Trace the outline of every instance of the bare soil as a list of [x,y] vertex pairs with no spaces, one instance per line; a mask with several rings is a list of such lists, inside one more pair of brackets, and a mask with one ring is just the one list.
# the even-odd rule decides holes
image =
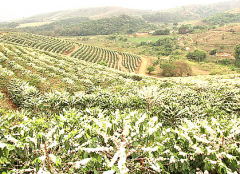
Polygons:
[[77,45],[75,45],[74,48],[67,53],[64,52],[63,55],[65,55],[69,56],[79,48],[79,46]]
[[138,74],[145,75],[146,75],[146,72],[148,64],[148,59],[142,57],[138,72]]
[[119,60],[118,59],[118,64],[123,72],[129,72],[128,69],[125,68],[122,64],[122,55],[118,54]]
[[4,100],[1,100],[0,107],[3,107],[4,109],[13,110],[20,110],[19,107],[20,106],[18,106],[12,102],[12,100],[6,89],[3,88],[1,89],[0,90],[3,94],[4,92],[5,98]]

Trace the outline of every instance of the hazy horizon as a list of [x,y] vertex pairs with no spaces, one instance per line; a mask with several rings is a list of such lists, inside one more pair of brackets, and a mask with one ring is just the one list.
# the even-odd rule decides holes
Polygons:
[[1,2],[0,21],[1,22],[25,18],[39,14],[44,13],[54,12],[63,10],[72,9],[82,8],[95,7],[116,6],[134,9],[145,10],[161,10],[178,7],[194,4],[209,4],[213,3],[231,1],[229,0],[190,0],[192,1],[187,0],[177,1],[173,0],[169,0],[163,4],[156,0],[150,0],[145,3],[140,3],[132,2],[128,0],[116,1],[105,0],[99,1],[95,1],[97,0],[83,2],[76,0],[61,1],[49,0],[34,1],[34,0],[10,0]]

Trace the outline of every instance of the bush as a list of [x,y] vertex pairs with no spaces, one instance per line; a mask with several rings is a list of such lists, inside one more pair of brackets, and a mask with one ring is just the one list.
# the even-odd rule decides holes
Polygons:
[[205,59],[207,55],[205,51],[201,50],[195,50],[194,52],[190,52],[185,56],[189,59],[194,60],[200,61],[199,62],[204,60]]
[[154,66],[149,66],[151,67],[147,67],[147,71],[148,71],[150,75],[152,71],[156,71],[155,70]]
[[166,77],[176,77],[191,76],[193,74],[192,71],[191,67],[184,61],[182,60],[178,60],[180,61],[174,61],[176,62],[162,64],[161,67],[162,71],[162,75]]
[[217,49],[214,49],[210,51],[209,54],[212,55],[216,55],[217,51]]
[[231,61],[227,58],[223,59],[218,60],[218,63],[225,65],[227,65],[231,64]]

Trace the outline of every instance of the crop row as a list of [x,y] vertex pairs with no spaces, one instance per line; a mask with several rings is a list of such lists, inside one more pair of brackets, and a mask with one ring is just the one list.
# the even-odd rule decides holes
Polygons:
[[74,44],[68,41],[67,41],[60,39],[56,39],[58,38],[44,36],[31,34],[23,33],[6,33],[8,34],[3,34],[0,38],[1,41],[3,42],[21,45],[22,46],[26,46],[30,47],[47,51],[49,51],[62,54],[64,53],[68,53],[70,51],[74,48]]
[[110,173],[240,173],[240,150],[239,146],[240,134],[239,106],[240,96],[240,75],[234,75],[157,79],[143,76],[139,81],[133,80],[135,76],[109,68],[70,57],[62,55],[9,44],[0,43],[0,82],[4,85],[13,102],[21,108],[21,112],[0,112],[0,173],[89,173],[93,172]]
[[141,57],[139,57],[139,56],[127,53],[119,53],[121,54],[123,58],[122,63],[122,65],[126,68],[131,72],[135,72],[138,68],[141,61]]
[[104,62],[108,64],[107,65],[108,67],[120,70],[118,64],[118,55],[116,51],[112,51],[110,50],[97,47],[84,44],[80,44],[79,47],[80,45],[79,49],[74,52],[71,56],[79,59],[94,63]]
[[[78,50],[74,51],[71,55],[72,57],[90,62],[95,63],[105,62],[108,67],[116,69],[121,70],[119,63],[119,55],[117,54],[122,54],[123,58],[122,62],[124,67],[130,71],[128,72],[135,72],[139,65],[141,57],[127,53],[122,53],[110,50],[97,47],[84,44],[78,44],[79,46]],[[72,42],[52,37],[24,33],[8,32],[10,33],[5,33],[0,36],[0,41],[21,46],[25,46],[37,49],[46,51],[47,52],[51,52],[63,54],[67,54],[73,50],[76,44]]]

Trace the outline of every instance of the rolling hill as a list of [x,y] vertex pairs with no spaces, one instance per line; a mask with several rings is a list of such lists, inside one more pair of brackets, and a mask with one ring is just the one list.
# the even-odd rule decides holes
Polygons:
[[22,23],[38,22],[49,21],[56,21],[73,18],[80,17],[87,17],[91,19],[92,20],[94,20],[102,18],[108,18],[114,16],[119,16],[123,14],[134,16],[139,16],[139,17],[143,14],[151,12],[147,10],[139,10],[126,8],[120,7],[116,7],[110,6],[108,7],[103,7],[87,8],[73,9],[60,11],[56,12],[41,14],[40,14],[21,20],[15,22]]
[[[86,8],[74,9],[65,10],[54,12],[35,15],[24,19],[13,21],[10,23],[15,23],[15,27],[21,24],[27,23],[48,22],[52,22],[57,21],[74,18],[79,18],[86,17],[90,19],[90,20],[94,20],[103,18],[107,18],[115,16],[117,17],[123,14],[131,16],[143,17],[146,20],[150,22],[166,22],[170,23],[171,22],[191,20],[202,19],[215,14],[223,12],[232,10],[240,6],[240,0],[233,0],[231,1],[223,2],[211,4],[203,5],[194,5],[184,6],[177,8],[170,9],[158,11],[144,10],[131,9],[122,7],[116,7],[112,6],[106,7]],[[10,26],[10,24],[3,23],[0,25]]]
[[174,22],[178,22],[196,20],[202,19],[223,12],[229,11],[235,9],[235,8],[240,6],[240,1],[238,0],[232,0],[234,1],[229,1],[211,4],[201,5],[196,4],[194,5],[184,6],[176,8],[164,10],[165,11],[158,11],[154,13],[148,14],[144,14],[143,17],[146,20],[150,22],[170,23]]
[[[239,103],[240,99],[239,75],[211,76],[200,76],[180,78],[169,78],[161,79],[126,73],[104,66],[87,62],[83,60],[54,52],[52,51],[62,45],[66,48],[72,43],[55,38],[18,33],[12,33],[13,37],[8,33],[1,33],[0,52],[0,173],[142,173],[197,173],[201,172],[216,173],[240,173],[240,149],[239,145],[240,133]],[[44,51],[37,46],[44,46],[49,49]],[[48,39],[52,44],[44,44]]]
[[121,15],[117,17],[104,18],[95,20],[88,20],[88,18],[76,18],[63,20],[55,22],[41,26],[35,27],[30,27],[19,29],[26,32],[28,32],[42,34],[50,33],[51,35],[72,36],[76,36],[99,35],[107,35],[119,33],[124,34],[131,34],[138,31],[151,30],[156,29],[157,27],[144,21],[144,20],[138,17],[134,17],[126,15]]

